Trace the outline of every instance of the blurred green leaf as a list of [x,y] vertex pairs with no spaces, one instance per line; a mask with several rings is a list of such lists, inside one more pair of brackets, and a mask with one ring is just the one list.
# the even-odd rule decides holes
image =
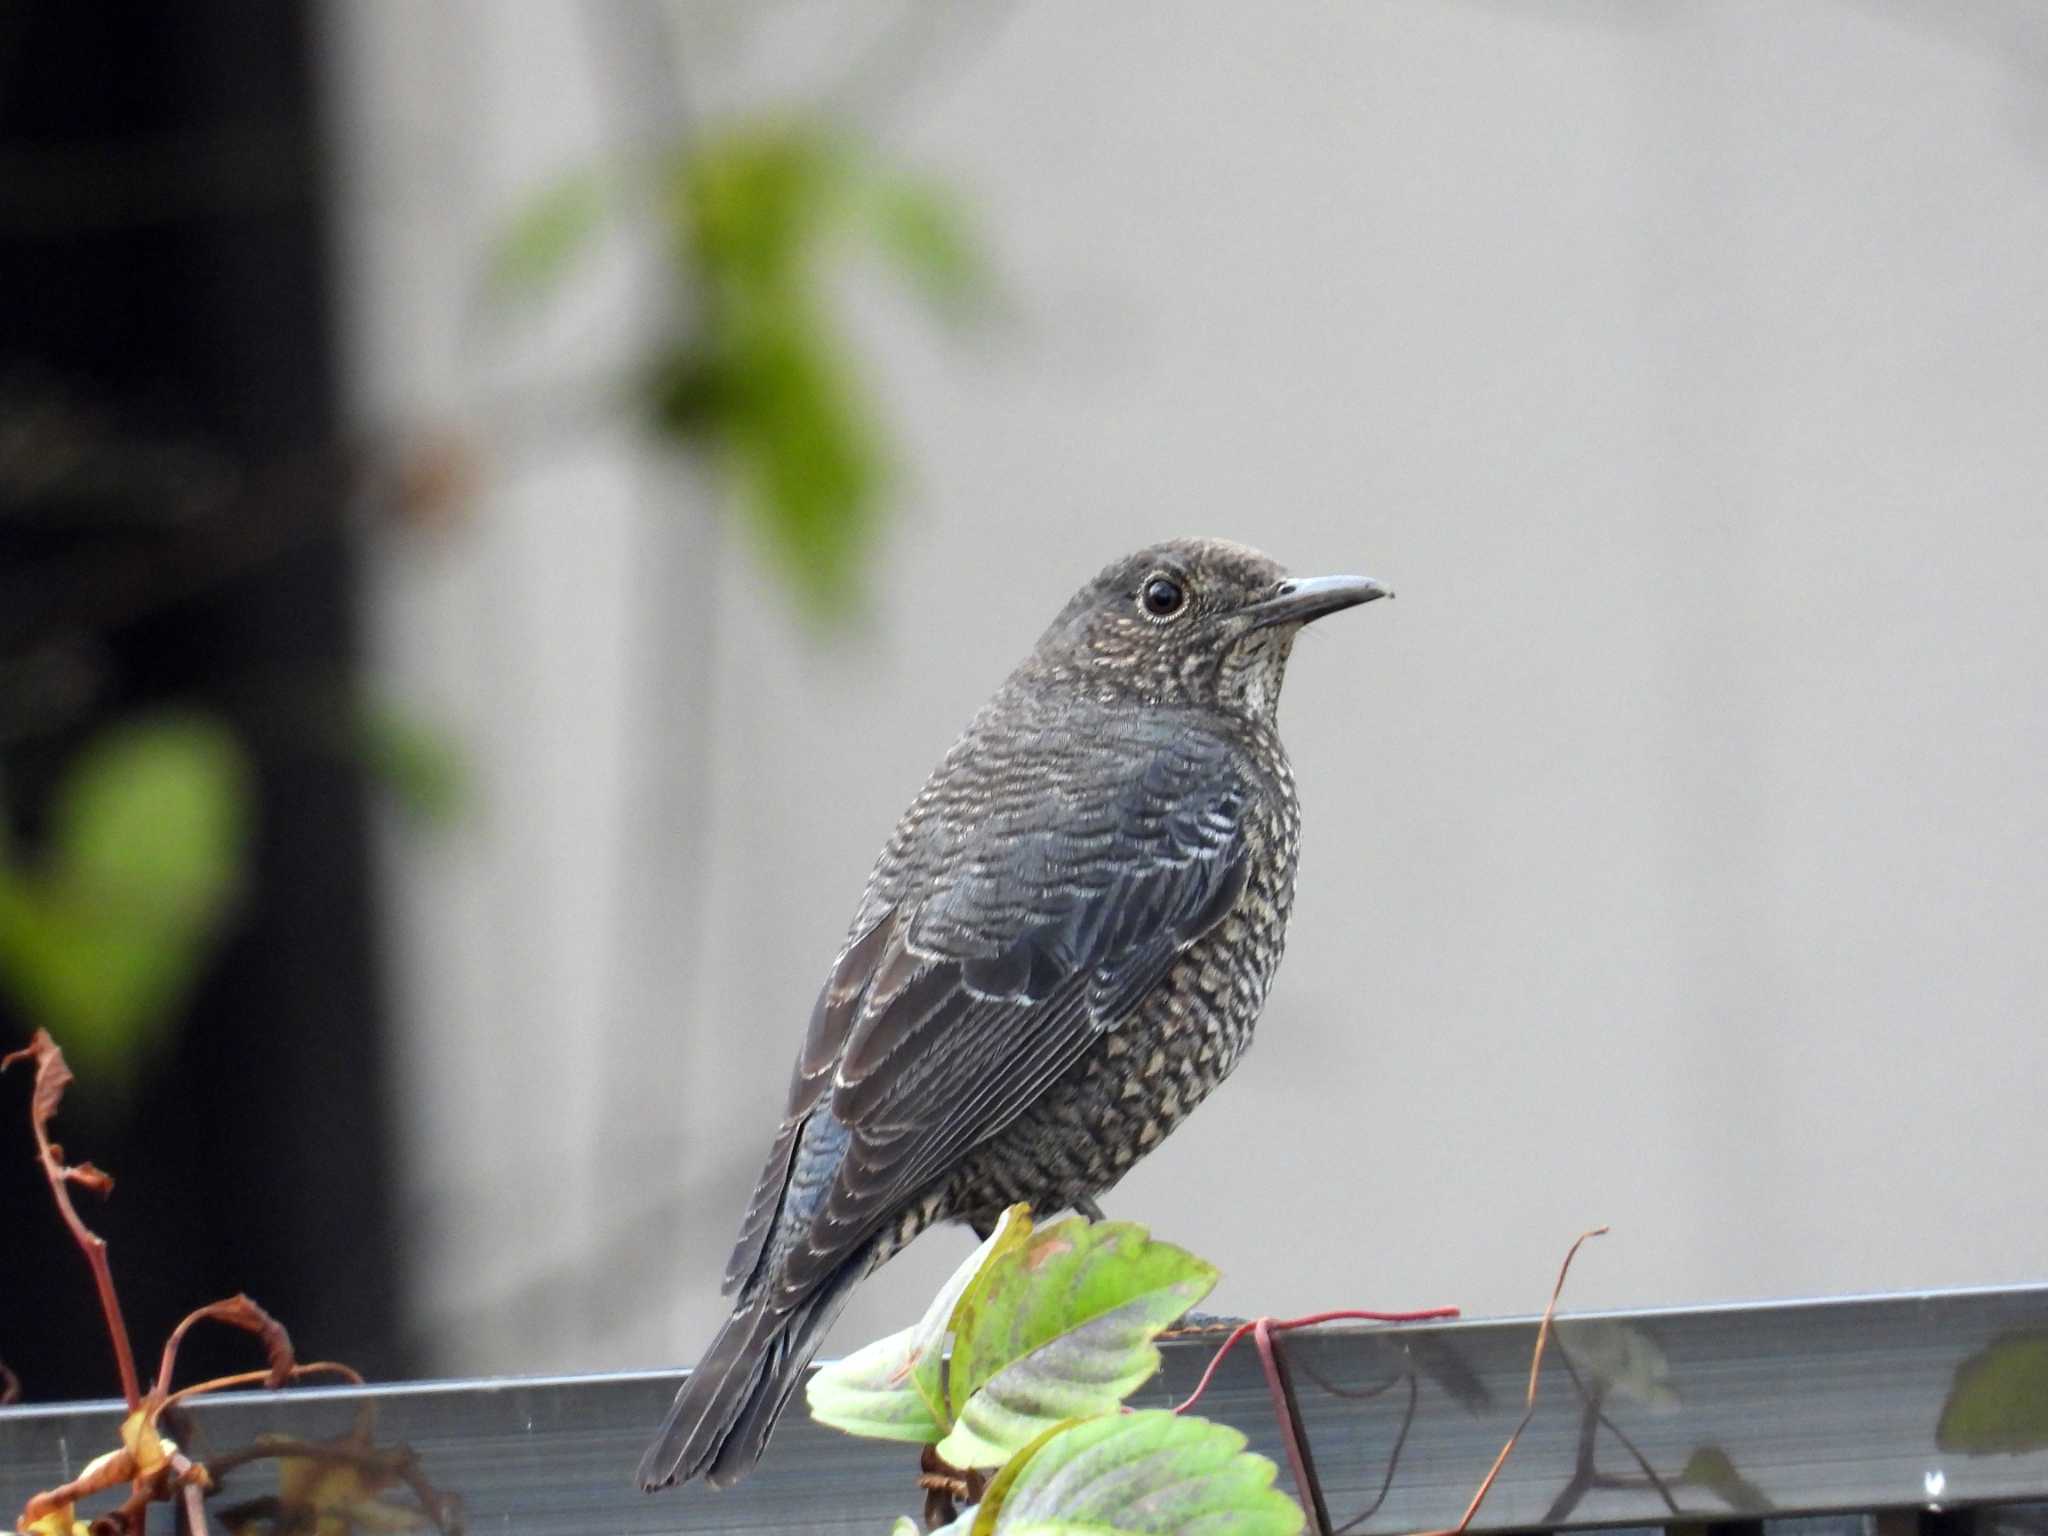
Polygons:
[[916,1325],[875,1342],[813,1373],[806,1388],[808,1408],[814,1420],[854,1435],[929,1444],[940,1440],[952,1422],[944,1400],[943,1357],[958,1302],[994,1258],[1022,1244],[1032,1229],[1027,1206],[1017,1205],[1005,1212],[995,1230],[951,1276]]
[[585,172],[564,177],[537,196],[521,210],[497,242],[489,261],[489,287],[506,298],[540,295],[556,287],[593,242],[611,210],[611,198],[604,182],[595,173]]
[[201,717],[177,716],[136,723],[108,731],[83,754],[60,789],[55,809],[53,851],[61,870],[84,892],[187,918],[211,917],[228,894],[238,874],[246,816],[246,767],[239,747],[225,725]]
[[405,810],[430,823],[443,826],[455,821],[467,803],[470,780],[461,750],[443,730],[390,704],[372,701],[362,705],[357,718],[357,734],[364,762],[374,777],[387,787]]
[[251,774],[235,738],[220,723],[194,716],[163,716],[114,728],[89,746],[58,790],[47,857],[36,871],[0,864],[0,980],[33,1020],[56,1035],[80,1070],[116,1086],[130,1079],[164,1019],[189,989],[241,883],[248,832]]
[[1956,1371],[1936,1427],[1936,1444],[1942,1450],[1973,1455],[2016,1454],[2048,1449],[2048,1331],[2026,1330],[2003,1335],[1963,1361]]
[[755,121],[695,140],[671,161],[662,209],[671,257],[686,287],[688,320],[659,348],[648,395],[659,431],[712,457],[729,477],[739,514],[814,617],[831,620],[858,609],[863,593],[862,566],[881,525],[883,503],[896,477],[893,455],[852,355],[830,313],[828,258],[849,233],[872,241],[900,275],[946,313],[961,313],[991,288],[960,209],[935,187],[877,168],[867,152],[840,135],[803,123]]
[[760,294],[805,288],[818,274],[806,269],[835,218],[851,163],[844,145],[832,135],[806,124],[773,121],[742,123],[691,141],[673,164],[668,210],[679,251],[691,264],[695,276],[729,288],[721,297],[730,301],[736,288]]
[[1075,1217],[1033,1232],[1025,1242],[995,1256],[956,1309],[948,1391],[956,1421],[936,1453],[955,1467],[997,1466],[1056,1422],[1113,1413],[1125,1397],[1159,1369],[1155,1337],[1214,1287],[1217,1269],[1184,1250],[1152,1239],[1144,1227],[1130,1222],[1091,1222]]
[[1246,1437],[1225,1425],[1157,1409],[1095,1419],[1059,1428],[1037,1439],[991,1483],[976,1511],[971,1531],[977,1536],[1161,1536],[1228,1531],[1235,1536],[1297,1536],[1306,1522],[1296,1502],[1273,1486],[1276,1468],[1269,1459],[1245,1452]]
[[[747,120],[694,136],[662,161],[650,206],[683,294],[668,332],[656,338],[643,390],[653,428],[674,443],[709,456],[729,481],[737,513],[815,619],[832,620],[857,610],[863,597],[862,564],[876,542],[884,501],[895,479],[893,454],[852,356],[829,311],[830,258],[852,238],[868,243],[894,273],[948,319],[973,314],[993,293],[994,283],[960,200],[936,183],[906,175],[845,134],[803,120]],[[621,200],[594,174],[563,179],[521,212],[493,254],[494,285],[503,293],[537,294],[556,284]]]
[[679,160],[671,181],[671,243],[697,303],[697,326],[660,360],[652,393],[657,420],[670,434],[709,450],[731,478],[741,513],[815,615],[832,618],[857,601],[859,559],[871,539],[890,468],[879,430],[871,420],[841,340],[827,318],[820,259],[848,180],[848,156],[837,142],[815,130],[778,124],[745,126],[703,140]]
[[807,615],[830,619],[852,610],[860,598],[858,567],[878,524],[879,500],[891,474],[881,439],[826,332],[804,327],[792,311],[731,332],[720,353],[677,353],[663,367],[655,394],[657,414],[675,436],[700,442],[725,469],[734,488],[739,513],[805,601]]
[[965,209],[955,194],[937,184],[901,177],[879,177],[869,185],[866,211],[880,248],[907,282],[941,315],[949,318],[975,315],[992,299],[995,287],[991,268],[973,235]]

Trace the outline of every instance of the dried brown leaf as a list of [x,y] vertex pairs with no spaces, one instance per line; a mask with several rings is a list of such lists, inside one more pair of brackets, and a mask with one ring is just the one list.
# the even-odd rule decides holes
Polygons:
[[135,1475],[134,1455],[124,1446],[119,1449],[106,1453],[87,1464],[78,1477],[56,1488],[30,1496],[17,1523],[17,1529],[26,1532],[38,1522],[59,1511],[69,1511],[79,1499],[131,1481]]
[[[30,1114],[39,1157],[58,1210],[92,1269],[119,1367],[129,1411],[120,1428],[121,1447],[92,1461],[78,1478],[30,1498],[16,1524],[28,1536],[133,1536],[144,1529],[148,1504],[182,1497],[189,1536],[207,1536],[201,1493],[213,1483],[206,1466],[189,1458],[159,1426],[160,1417],[182,1397],[236,1385],[262,1384],[273,1389],[310,1374],[331,1374],[361,1383],[354,1370],[329,1362],[298,1365],[286,1328],[248,1296],[240,1294],[195,1310],[179,1323],[164,1345],[157,1382],[146,1395],[141,1391],[102,1239],[85,1226],[70,1200],[71,1185],[104,1195],[113,1191],[113,1178],[89,1162],[69,1166],[48,1130],[73,1076],[49,1033],[39,1030],[28,1047],[0,1058],[0,1071],[23,1059],[37,1067]],[[172,1390],[178,1348],[189,1329],[210,1319],[255,1334],[264,1347],[268,1368]],[[88,1524],[76,1518],[77,1500],[126,1483],[129,1491],[120,1507]],[[351,1512],[362,1523],[381,1518],[385,1530],[407,1529],[404,1509],[362,1508]],[[0,1402],[11,1401],[20,1391],[13,1374],[0,1364]],[[395,1475],[412,1480],[410,1454],[391,1463]]]
[[[88,1161],[77,1165],[66,1165],[63,1169],[63,1176],[67,1182],[86,1188],[104,1197],[111,1194],[115,1186],[114,1177]],[[61,1148],[55,1148],[56,1153],[61,1157]]]
[[56,1114],[66,1089],[75,1079],[54,1040],[46,1030],[38,1029],[28,1046],[0,1058],[0,1070],[5,1070],[18,1061],[27,1060],[35,1062],[36,1072],[31,1104],[32,1119],[40,1131]]
[[[171,1388],[177,1352],[187,1332],[201,1321],[215,1320],[257,1335],[265,1348],[269,1367],[261,1381],[273,1391],[291,1381],[295,1368],[295,1358],[288,1333],[282,1324],[244,1293],[195,1309],[176,1326],[165,1345],[153,1396],[166,1401],[174,1395]],[[188,1389],[181,1397],[200,1389]]]
[[89,1536],[90,1526],[76,1517],[74,1504],[66,1501],[51,1508],[32,1521],[20,1526],[23,1536]]

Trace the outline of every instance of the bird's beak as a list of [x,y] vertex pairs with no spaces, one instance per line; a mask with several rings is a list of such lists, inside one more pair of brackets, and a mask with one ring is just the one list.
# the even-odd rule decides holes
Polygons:
[[1393,595],[1390,589],[1372,578],[1349,575],[1284,580],[1272,595],[1245,610],[1253,628],[1284,624],[1303,624],[1340,610]]

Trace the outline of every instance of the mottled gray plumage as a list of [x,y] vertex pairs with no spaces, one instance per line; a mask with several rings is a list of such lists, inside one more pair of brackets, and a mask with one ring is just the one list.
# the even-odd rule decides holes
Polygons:
[[701,1475],[718,1487],[749,1471],[852,1285],[933,1223],[955,1218],[985,1231],[1009,1203],[1087,1208],[1229,1073],[1246,1044],[1280,958],[1293,894],[1299,826],[1295,783],[1274,722],[1284,668],[1302,623],[1385,592],[1354,576],[1290,582],[1268,557],[1226,541],[1182,540],[1151,547],[1113,565],[1077,593],[932,774],[886,843],[817,1004],[790,1085],[787,1111],[745,1217],[724,1281],[735,1310],[681,1390],[638,1475],[649,1489]]

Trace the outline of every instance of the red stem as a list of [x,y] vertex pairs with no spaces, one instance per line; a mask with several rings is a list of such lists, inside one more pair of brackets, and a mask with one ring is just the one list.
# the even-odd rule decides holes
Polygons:
[[129,1337],[109,1266],[105,1241],[87,1227],[77,1213],[69,1196],[65,1167],[43,1124],[36,1123],[35,1132],[44,1169],[61,1213],[92,1269],[121,1380],[124,1398],[131,1412],[141,1408],[141,1394]]
[[[1172,1410],[1177,1414],[1187,1412],[1204,1395],[1225,1356],[1244,1336],[1264,1331],[1269,1334],[1340,1321],[1366,1321],[1386,1323],[1409,1323],[1459,1317],[1459,1308],[1447,1306],[1406,1312],[1389,1312],[1355,1309],[1338,1309],[1282,1320],[1265,1317],[1242,1322],[1230,1333],[1211,1359],[1193,1392]],[[1270,1343],[1261,1343],[1261,1354],[1270,1356]]]

